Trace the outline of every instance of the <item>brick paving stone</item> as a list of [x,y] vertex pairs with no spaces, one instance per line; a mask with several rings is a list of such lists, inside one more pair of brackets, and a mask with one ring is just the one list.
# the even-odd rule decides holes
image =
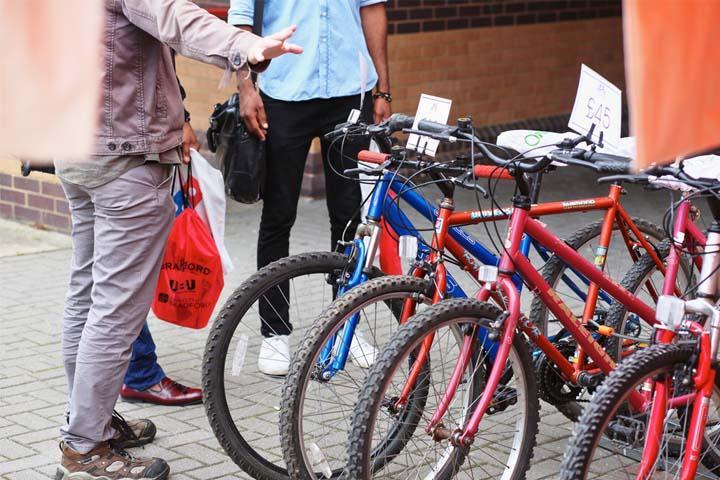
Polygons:
[[35,450],[26,447],[12,440],[6,439],[0,439],[0,452],[2,452],[5,457],[18,459],[32,455],[36,453]]
[[[59,456],[57,445],[58,431],[63,422],[66,388],[59,343],[64,294],[68,279],[70,251],[66,249],[0,259],[0,282],[5,288],[0,296],[0,319],[3,331],[3,366],[0,373],[0,478],[24,480],[53,477]],[[231,462],[214,437],[202,406],[175,408],[119,403],[117,409],[128,418],[152,418],[158,426],[157,440],[145,449],[135,449],[134,454],[164,456],[171,462],[172,480],[243,479],[250,478]],[[277,406],[280,381],[253,374],[258,344],[251,341],[243,371],[248,374],[244,384],[234,377],[228,378],[228,395],[242,409],[243,425],[253,422],[246,436],[279,457],[280,453],[263,436],[277,427]],[[157,342],[159,359],[169,376],[189,385],[198,385],[207,330],[191,331],[158,321],[150,315],[151,330]],[[227,245],[237,268],[227,276],[219,306],[246,277],[254,272],[257,229],[260,213],[260,205],[242,205],[229,202],[227,222]],[[529,479],[555,478],[570,428],[568,421],[543,402],[536,458],[528,475]],[[298,223],[294,229],[291,241],[291,253],[329,248],[329,232],[325,202],[302,200],[299,206]],[[583,194],[608,191],[582,176],[561,182],[552,176],[545,180],[543,200],[561,199],[568,185],[581,185]],[[639,191],[640,195],[631,195],[630,199],[641,198],[627,209],[634,214],[658,221],[662,212],[657,210],[658,201],[665,205],[665,197]],[[568,221],[560,217],[548,217],[547,224],[563,236],[596,216],[586,215],[579,220]],[[253,405],[249,391],[265,395],[261,404]],[[458,208],[470,207],[473,200],[466,196],[458,199]],[[472,231],[482,238],[487,237],[481,226]]]

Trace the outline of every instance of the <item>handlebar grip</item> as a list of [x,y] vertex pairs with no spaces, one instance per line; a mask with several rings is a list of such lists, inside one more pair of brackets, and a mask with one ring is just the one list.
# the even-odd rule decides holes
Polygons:
[[388,120],[388,128],[391,133],[401,131],[405,128],[411,128],[414,123],[414,116],[410,116],[402,114],[397,113],[392,115]]
[[53,164],[45,165],[33,165],[30,161],[26,161],[21,163],[21,172],[22,176],[27,177],[32,171],[51,174],[55,174],[55,169]]
[[357,156],[358,161],[376,164],[380,165],[389,159],[390,155],[379,152],[375,152],[367,150],[361,150]]
[[496,166],[488,165],[475,165],[473,169],[474,175],[477,178],[487,178],[509,180],[514,180],[514,178],[507,170],[500,168]]
[[451,135],[456,128],[449,125],[444,124],[435,122],[428,120],[422,120],[418,122],[417,129],[431,133],[443,135]]

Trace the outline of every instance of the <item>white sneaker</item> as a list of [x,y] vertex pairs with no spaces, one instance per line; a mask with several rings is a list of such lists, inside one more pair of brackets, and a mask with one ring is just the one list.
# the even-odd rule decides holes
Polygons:
[[258,356],[258,370],[265,374],[275,376],[283,376],[287,374],[289,367],[290,354],[289,343],[289,335],[280,335],[263,339]]
[[367,369],[374,364],[377,353],[376,347],[363,338],[360,334],[356,333],[353,338],[350,349],[350,358],[353,363],[360,368]]

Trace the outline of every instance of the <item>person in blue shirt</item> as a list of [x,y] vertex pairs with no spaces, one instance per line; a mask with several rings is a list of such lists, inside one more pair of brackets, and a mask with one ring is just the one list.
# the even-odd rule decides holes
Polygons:
[[[325,177],[326,196],[331,228],[331,248],[336,248],[338,240],[352,240],[357,225],[361,196],[359,184],[335,173],[356,166],[344,156],[352,158],[356,152],[367,145],[345,146],[342,156],[337,148],[330,149],[322,136],[347,119],[351,109],[361,109],[363,122],[382,121],[391,115],[391,101],[387,55],[387,19],[384,0],[264,0],[262,34],[271,34],[287,24],[303,25],[293,40],[305,49],[303,55],[292,58],[282,57],[274,60],[255,85],[249,77],[239,86],[241,114],[249,131],[266,142],[267,178],[263,196],[263,207],[257,249],[257,268],[289,255],[289,235],[295,220],[305,163],[313,137],[320,137]],[[287,304],[288,285],[283,285],[284,292],[277,292],[277,299],[269,298],[260,304],[262,343],[258,360],[259,371],[271,375],[287,374],[290,354],[288,336],[292,331]],[[227,22],[250,31],[253,25],[255,0],[231,0]],[[373,362],[375,349],[359,337],[349,358],[366,369]]]

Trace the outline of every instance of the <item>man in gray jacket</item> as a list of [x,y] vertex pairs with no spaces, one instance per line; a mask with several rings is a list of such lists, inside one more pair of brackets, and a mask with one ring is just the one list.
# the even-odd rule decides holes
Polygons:
[[63,321],[62,349],[69,388],[68,423],[62,430],[62,458],[55,480],[166,479],[170,468],[162,459],[138,459],[126,454],[123,449],[151,442],[157,429],[149,420],[126,421],[113,412],[127,368],[132,346],[145,321],[157,281],[160,262],[173,219],[174,207],[170,197],[172,165],[179,163],[184,119],[182,101],[173,66],[172,50],[196,60],[215,65],[241,77],[248,75],[250,69],[263,70],[271,58],[287,53],[301,53],[301,48],[285,41],[294,33],[294,26],[265,38],[233,28],[186,0],[105,0],[104,64],[102,97],[92,159],[85,161],[56,161],[57,170],[70,205],[73,228],[72,268]]

